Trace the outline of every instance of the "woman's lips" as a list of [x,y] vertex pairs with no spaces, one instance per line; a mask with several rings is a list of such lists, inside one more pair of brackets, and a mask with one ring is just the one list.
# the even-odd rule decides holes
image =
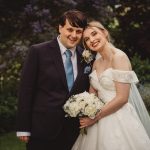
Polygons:
[[100,42],[101,41],[95,41],[97,42],[93,42],[92,47],[96,47]]

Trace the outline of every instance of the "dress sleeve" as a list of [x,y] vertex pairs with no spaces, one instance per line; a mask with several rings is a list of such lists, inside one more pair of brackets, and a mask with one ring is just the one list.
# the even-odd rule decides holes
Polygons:
[[137,76],[134,71],[125,71],[113,69],[112,72],[112,77],[114,81],[122,82],[123,83],[138,83],[139,81],[137,77]]

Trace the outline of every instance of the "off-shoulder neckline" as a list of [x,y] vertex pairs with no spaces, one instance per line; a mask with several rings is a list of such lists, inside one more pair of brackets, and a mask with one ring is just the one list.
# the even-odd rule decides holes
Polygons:
[[109,70],[112,70],[120,72],[135,72],[132,70],[123,70],[115,69],[111,67],[110,67],[106,69],[102,72],[98,74],[97,70],[95,68],[92,72],[92,73],[95,72],[98,78],[99,77],[103,75],[103,74]]

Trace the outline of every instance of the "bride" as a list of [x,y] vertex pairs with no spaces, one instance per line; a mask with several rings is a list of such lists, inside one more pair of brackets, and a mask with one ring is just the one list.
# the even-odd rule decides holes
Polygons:
[[[80,128],[87,128],[87,134],[82,135],[80,134],[71,150],[149,150],[150,144],[150,118],[147,112],[140,96],[135,85],[139,81],[135,73],[132,69],[130,62],[126,54],[122,51],[113,46],[109,41],[109,34],[107,30],[102,26],[102,24],[96,21],[92,21],[84,31],[83,36],[84,45],[93,51],[98,53],[102,56],[94,62],[92,74],[91,72],[90,76],[90,84],[91,82],[90,92],[94,92],[100,98],[104,101],[105,105],[95,118],[91,119],[87,117],[80,119]],[[135,104],[139,104],[139,106]]]

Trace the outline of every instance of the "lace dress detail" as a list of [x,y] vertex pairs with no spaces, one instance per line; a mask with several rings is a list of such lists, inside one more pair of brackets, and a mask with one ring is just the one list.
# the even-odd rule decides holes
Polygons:
[[[136,112],[134,107],[129,103],[128,103],[124,105],[124,106],[114,113],[105,117],[100,120],[95,124],[87,128],[87,135],[79,135],[79,136],[71,150],[149,150],[150,144],[150,138],[149,138],[147,133]],[[104,102],[107,103],[111,101],[116,95],[116,91],[114,83],[114,81],[117,82],[128,83],[132,85],[138,82],[138,79],[134,71],[125,71],[117,70],[110,68],[106,69],[103,73],[99,75],[97,73],[95,69],[89,76],[91,85],[98,91],[98,96],[103,99]],[[130,95],[131,95],[133,91],[131,87],[130,91]]]
[[124,83],[135,83],[139,82],[139,81],[134,71],[128,71],[114,70],[112,68],[112,77],[114,81],[116,81]]

